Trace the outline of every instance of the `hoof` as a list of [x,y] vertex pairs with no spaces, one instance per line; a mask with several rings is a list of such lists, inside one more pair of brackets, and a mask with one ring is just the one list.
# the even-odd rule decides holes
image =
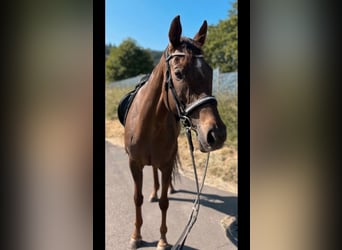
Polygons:
[[152,202],[156,202],[159,201],[158,196],[150,196],[149,200],[152,204]]
[[163,241],[159,241],[156,249],[159,250],[170,250],[171,248],[171,244],[170,246],[167,242]]
[[172,246],[168,244],[164,246],[160,246],[158,245],[156,249],[157,250],[171,250],[171,248]]
[[142,239],[140,238],[136,239],[131,239],[129,243],[129,249],[131,250],[135,250],[139,248],[142,244]]

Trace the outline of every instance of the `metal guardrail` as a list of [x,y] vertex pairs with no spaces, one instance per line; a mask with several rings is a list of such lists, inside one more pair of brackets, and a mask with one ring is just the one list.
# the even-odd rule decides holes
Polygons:
[[124,87],[131,86],[133,87],[138,84],[139,80],[145,75],[142,74],[131,78],[129,78],[122,80],[111,82],[108,84],[108,87],[113,87],[120,86],[118,87],[126,86]]
[[[221,73],[220,73],[218,68],[213,70],[213,92],[216,93],[220,92],[221,93],[223,92],[227,93],[237,94],[238,74],[237,72]],[[117,86],[122,87],[122,86],[129,87],[129,86],[134,87],[139,81],[143,76],[143,74],[130,78],[109,83],[108,86],[109,88]]]
[[237,94],[238,74],[237,72],[221,73],[220,74],[219,69],[214,69],[213,72],[213,92],[222,92],[227,93]]

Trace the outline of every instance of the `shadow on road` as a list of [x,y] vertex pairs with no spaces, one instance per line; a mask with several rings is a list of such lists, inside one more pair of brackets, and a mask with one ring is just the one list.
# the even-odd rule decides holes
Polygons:
[[[222,196],[214,194],[202,193],[201,198],[200,204],[209,208],[215,209],[215,210],[225,214],[229,216],[237,217],[237,197],[231,196]],[[234,245],[237,246],[238,239],[237,238],[238,231],[237,226],[237,221],[236,221],[230,225],[225,229],[227,238],[229,238]],[[196,192],[180,189],[175,192],[180,193],[190,194],[194,197],[190,199],[185,198],[173,197],[169,194],[169,200],[173,200],[177,201],[193,203],[197,194]],[[193,249],[191,248],[182,248],[185,249]]]
[[156,247],[158,243],[158,241],[149,242],[142,240],[141,245],[140,244],[139,248],[152,247]]
[[[214,194],[202,193],[201,195],[201,199],[200,204],[231,216],[237,216],[237,197],[231,196],[222,196]],[[169,200],[182,201],[193,203],[196,195],[198,194],[196,192],[180,189],[175,192],[178,193],[185,193],[193,195],[193,198],[189,199],[185,198],[174,197],[171,195],[169,195]]]
[[[143,240],[140,246],[138,247],[140,248],[155,247],[157,247],[158,241],[148,242]],[[198,250],[200,249],[190,247],[185,245],[182,249],[185,250]],[[172,248],[172,246],[170,246],[167,248],[168,250]]]
[[234,222],[229,225],[226,229],[226,235],[236,247],[238,243],[238,223],[236,219]]
[[198,250],[200,249],[190,247],[188,246],[183,246],[183,248],[181,249],[186,250]]

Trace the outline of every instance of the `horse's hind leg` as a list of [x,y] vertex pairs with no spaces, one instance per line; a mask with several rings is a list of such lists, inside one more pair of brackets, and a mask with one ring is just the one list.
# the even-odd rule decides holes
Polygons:
[[154,202],[158,201],[158,196],[157,192],[158,192],[160,186],[159,182],[158,171],[157,167],[154,167],[153,165],[153,174],[154,184],[154,188],[150,196],[149,200],[150,202]]
[[136,212],[135,227],[133,233],[131,237],[130,246],[131,249],[136,249],[138,248],[140,244],[142,239],[141,232],[141,227],[143,223],[141,208],[141,207],[143,203],[142,186],[143,180],[143,175],[142,170],[143,166],[131,160],[130,159],[129,165],[130,163],[130,168],[134,182],[134,200]]
[[167,210],[169,206],[168,194],[168,190],[170,183],[171,179],[172,165],[167,167],[162,171],[162,186],[161,195],[159,201],[159,206],[161,210],[162,217],[160,231],[161,235],[160,239],[158,243],[158,249],[163,250],[161,249],[165,249],[168,245],[166,237],[167,230],[166,219]]

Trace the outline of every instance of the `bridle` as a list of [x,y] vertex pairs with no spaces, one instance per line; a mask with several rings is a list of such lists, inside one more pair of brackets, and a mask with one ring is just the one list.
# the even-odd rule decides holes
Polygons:
[[[169,54],[167,49],[165,50],[166,70],[166,82],[165,87],[166,93],[170,89],[171,92],[176,105],[177,112],[176,116],[176,120],[181,120],[184,127],[188,127],[194,129],[190,116],[193,111],[203,105],[208,104],[212,104],[217,105],[217,99],[213,96],[208,96],[202,97],[193,102],[187,106],[183,105],[178,96],[174,87],[173,81],[172,79],[169,60],[176,56],[185,56],[185,53],[181,52],[177,52]],[[202,54],[198,55],[192,55],[198,58],[203,58]],[[167,103],[170,109],[168,97],[168,92],[167,95]]]
[[[182,104],[177,95],[172,79],[169,62],[172,57],[177,56],[185,56],[185,53],[181,52],[177,52],[168,54],[167,48],[165,51],[166,65],[166,81],[165,88],[166,92],[170,89],[171,92],[176,105],[177,112],[176,116],[176,120],[180,120],[185,128],[189,146],[190,153],[192,161],[196,185],[197,193],[188,222],[179,238],[171,250],[178,250],[183,249],[186,239],[195,222],[196,222],[199,211],[200,205],[200,196],[203,188],[207,170],[210,154],[208,151],[207,157],[202,180],[201,187],[199,186],[197,173],[195,161],[194,156],[194,149],[191,134],[191,130],[193,130],[197,133],[196,129],[193,125],[191,121],[191,115],[193,111],[203,105],[208,104],[212,104],[217,105],[217,99],[213,96],[207,96],[200,98],[186,106]],[[168,97],[168,93],[166,93],[167,99],[167,104],[170,111],[170,107]],[[203,55],[192,55],[198,58],[203,58]]]

